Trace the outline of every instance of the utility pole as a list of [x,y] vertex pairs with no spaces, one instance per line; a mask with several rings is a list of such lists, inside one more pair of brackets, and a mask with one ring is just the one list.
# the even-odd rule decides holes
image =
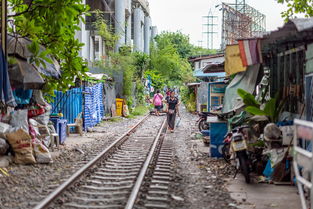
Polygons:
[[202,33],[206,36],[207,40],[207,48],[209,49],[213,49],[213,43],[214,35],[217,34],[216,27],[218,24],[216,23],[218,16],[214,16],[211,10],[210,10],[207,16],[202,17],[206,19],[206,23],[204,24],[203,25],[206,30]]

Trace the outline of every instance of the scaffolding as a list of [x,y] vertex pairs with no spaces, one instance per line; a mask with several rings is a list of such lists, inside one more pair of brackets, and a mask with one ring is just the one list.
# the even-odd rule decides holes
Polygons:
[[226,45],[233,44],[237,43],[237,40],[240,39],[258,37],[262,36],[266,30],[266,16],[257,10],[245,3],[245,0],[236,0],[236,3],[232,4],[233,3],[222,3],[222,38],[221,49],[225,49]]

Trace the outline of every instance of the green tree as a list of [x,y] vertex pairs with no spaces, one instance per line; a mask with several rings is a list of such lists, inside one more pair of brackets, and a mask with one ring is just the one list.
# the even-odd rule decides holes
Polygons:
[[208,49],[200,47],[198,47],[194,46],[191,53],[192,56],[205,55],[212,54],[216,54],[218,51],[215,49]]
[[149,55],[139,52],[135,52],[131,55],[134,57],[134,64],[136,68],[136,70],[135,75],[137,79],[141,81],[143,77],[146,70],[147,70],[150,63],[150,59]]
[[39,48],[39,45],[43,45],[47,50],[46,54],[50,54],[58,60],[61,66],[62,74],[61,79],[57,80],[50,78],[46,78],[47,80],[45,88],[46,92],[53,96],[53,90],[66,90],[75,83],[75,78],[83,79],[83,78],[88,70],[84,61],[79,55],[79,51],[83,45],[75,38],[75,32],[81,29],[77,25],[83,20],[82,15],[89,10],[86,5],[82,4],[80,0],[26,0],[8,0],[9,5],[15,14],[8,16],[14,20],[14,27],[9,28],[9,32],[28,38],[33,41],[33,45],[38,45],[32,48]]
[[152,47],[150,56],[151,60],[151,68],[149,72],[153,81],[153,77],[161,77],[164,82],[163,85],[157,82],[157,87],[160,88],[165,85],[172,86],[179,86],[184,83],[189,82],[193,80],[191,67],[187,59],[188,55],[192,50],[192,46],[189,42],[189,38],[179,32],[173,33],[165,32],[167,33],[163,33],[156,38],[156,46]]
[[157,44],[158,48],[162,50],[163,49],[168,47],[169,46],[173,46],[176,50],[179,55],[183,58],[187,58],[192,55],[193,46],[190,42],[190,37],[184,34],[179,31],[176,32],[164,32],[157,36],[156,39]]
[[277,0],[277,2],[283,4],[287,4],[288,9],[286,11],[282,12],[282,17],[285,18],[286,22],[289,18],[291,18],[298,14],[304,14],[306,18],[307,17],[313,17],[313,0]]

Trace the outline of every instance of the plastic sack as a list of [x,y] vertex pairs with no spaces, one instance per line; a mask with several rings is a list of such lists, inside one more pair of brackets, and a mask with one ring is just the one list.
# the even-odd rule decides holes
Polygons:
[[282,132],[283,141],[283,145],[289,145],[293,139],[294,135],[294,126],[282,126],[280,127],[279,127]]
[[28,113],[28,117],[30,118],[41,115],[45,113],[45,110],[43,106],[39,105],[34,105],[36,106],[31,106],[33,107],[29,108]]
[[11,119],[10,124],[15,128],[21,128],[28,132],[29,131],[28,118],[28,110],[26,109],[22,110],[18,110],[13,112],[11,116]]
[[14,161],[18,164],[31,164],[36,163],[36,161],[33,154],[32,141],[31,136],[23,129],[19,129],[16,131],[14,131],[6,134],[7,139],[13,150],[15,154]]
[[5,155],[7,152],[9,148],[9,146],[6,140],[1,138],[0,139],[0,155]]
[[5,134],[11,129],[11,126],[9,124],[3,123],[0,122],[0,138],[4,138],[5,139],[6,138]]
[[127,117],[129,114],[129,110],[127,105],[123,105],[123,117]]
[[33,93],[33,98],[36,103],[44,106],[47,106],[48,104],[45,100],[44,98],[41,90],[34,90]]
[[279,139],[282,134],[281,130],[279,128],[276,124],[272,123],[268,123],[264,129],[264,134],[265,140],[269,141],[271,140],[275,140]]
[[29,124],[31,128],[32,126],[33,131],[34,131],[36,136],[39,135],[40,135],[39,128],[38,129],[39,124],[36,120],[32,119],[29,119]]
[[12,111],[8,111],[8,112],[4,114],[0,114],[0,122],[6,123],[10,123],[11,117],[10,112]]
[[43,114],[32,118],[35,120],[40,124],[44,125],[48,125],[50,117],[50,113],[52,108],[51,105],[48,105],[44,107],[44,108],[46,112]]
[[268,151],[267,153],[268,153],[270,157],[271,167],[274,168],[278,163],[282,161],[288,149],[289,148],[281,148],[277,149],[273,149]]
[[52,162],[52,158],[50,153],[48,149],[40,140],[36,139],[35,139],[33,143],[33,146],[36,159],[37,163],[50,163]]

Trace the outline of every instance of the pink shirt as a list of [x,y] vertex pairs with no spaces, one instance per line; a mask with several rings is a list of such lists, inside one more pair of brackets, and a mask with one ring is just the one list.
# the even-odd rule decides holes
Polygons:
[[154,97],[154,105],[159,106],[163,105],[162,104],[163,95],[161,94],[155,94]]

